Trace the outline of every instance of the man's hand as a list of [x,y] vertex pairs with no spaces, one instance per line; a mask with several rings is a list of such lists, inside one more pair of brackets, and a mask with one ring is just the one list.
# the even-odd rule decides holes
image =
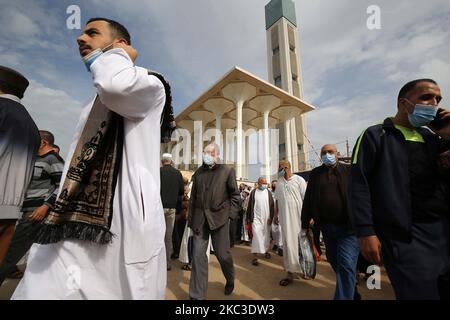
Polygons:
[[278,215],[274,217],[274,223],[277,225],[279,225],[279,219]]
[[135,61],[138,55],[138,53],[136,49],[129,45],[122,43],[118,42],[120,43],[114,43],[113,48],[121,48],[125,50],[133,62]]
[[371,236],[363,237],[359,238],[360,248],[361,253],[365,259],[374,264],[379,265],[381,264],[381,244],[377,236],[373,235],[375,236]]
[[43,220],[46,216],[49,208],[49,206],[45,204],[41,206],[36,208],[31,215],[29,219],[32,221],[39,221]]
[[[436,129],[431,126],[429,126],[434,132],[446,140],[450,140],[450,124],[448,124],[442,128],[438,130]],[[450,110],[448,109],[440,109],[439,112],[439,116],[443,119],[447,121],[450,121]]]

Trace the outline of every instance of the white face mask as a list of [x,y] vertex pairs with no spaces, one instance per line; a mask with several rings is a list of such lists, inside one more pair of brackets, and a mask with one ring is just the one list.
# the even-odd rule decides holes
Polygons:
[[203,156],[203,161],[206,165],[211,166],[215,164],[215,160],[214,159],[210,154],[206,153]]

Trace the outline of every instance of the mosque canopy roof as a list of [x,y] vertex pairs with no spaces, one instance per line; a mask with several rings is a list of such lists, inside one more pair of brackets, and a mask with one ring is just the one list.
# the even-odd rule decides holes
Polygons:
[[215,126],[216,119],[220,116],[221,122],[221,127],[229,129],[235,128],[237,108],[237,104],[242,103],[243,107],[242,112],[242,118],[244,126],[259,128],[263,128],[263,112],[269,112],[268,119],[269,127],[273,127],[278,123],[308,112],[315,109],[312,105],[298,98],[241,68],[235,66],[218,81],[176,116],[177,125],[186,129],[190,129],[192,122],[196,120],[201,120],[206,123],[205,127]]

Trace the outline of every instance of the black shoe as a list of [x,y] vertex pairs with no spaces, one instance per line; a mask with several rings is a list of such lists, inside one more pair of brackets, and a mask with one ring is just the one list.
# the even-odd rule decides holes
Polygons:
[[224,291],[225,296],[226,295],[230,295],[233,292],[234,288],[234,283],[230,284],[226,284]]
[[170,258],[173,260],[180,258],[179,257],[179,255],[175,253],[173,253]]
[[279,256],[283,256],[283,249],[279,248],[278,250],[278,254]]
[[170,271],[171,270],[171,266],[168,266],[167,269],[167,271]]

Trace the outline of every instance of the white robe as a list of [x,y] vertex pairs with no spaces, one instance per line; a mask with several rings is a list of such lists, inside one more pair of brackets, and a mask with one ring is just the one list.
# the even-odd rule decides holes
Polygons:
[[283,177],[278,180],[277,187],[275,191],[279,212],[279,220],[283,237],[283,256],[284,266],[287,272],[297,273],[301,271],[299,261],[299,255],[298,242],[301,229],[301,211],[306,188],[306,183],[304,179],[297,175],[293,175],[287,182],[284,177]]
[[[13,299],[164,299],[167,275],[164,243],[165,223],[160,196],[159,158],[160,154],[160,120],[165,101],[164,89],[160,80],[147,74],[147,70],[136,66],[122,48],[110,50],[98,58],[91,66],[92,77],[101,101],[107,107],[124,117],[124,141],[121,166],[115,191],[111,231],[115,236],[112,243],[107,245],[98,245],[87,241],[73,240],[65,240],[54,244],[42,245],[34,244],[30,251],[27,269],[13,296]],[[64,181],[70,161],[93,104],[94,98],[82,111],[76,133],[69,152],[61,181]]]
[[[283,241],[281,229],[279,224],[272,223],[271,226],[271,232],[274,244],[275,245],[279,247],[277,248],[282,248],[283,244]],[[274,202],[276,202],[275,193],[276,192],[272,192],[273,198],[274,198]]]
[[256,189],[255,193],[254,202],[255,200],[253,214],[254,214],[252,226],[252,232],[253,236],[252,240],[251,253],[267,253],[270,245],[270,231],[271,229],[268,223],[268,219],[270,218],[270,209],[268,200],[269,194],[268,190],[263,190]]
[[250,242],[250,236],[247,229],[247,213],[246,213],[248,205],[249,200],[249,196],[247,196],[247,197],[243,202],[243,212],[244,210],[243,217],[241,226],[241,241]]

